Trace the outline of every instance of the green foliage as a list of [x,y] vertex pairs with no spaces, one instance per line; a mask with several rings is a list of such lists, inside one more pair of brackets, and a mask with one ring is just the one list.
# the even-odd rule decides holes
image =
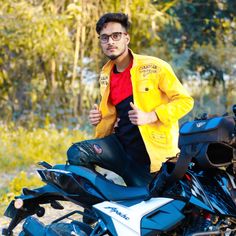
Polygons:
[[21,194],[22,188],[25,187],[34,187],[38,186],[39,187],[43,184],[39,179],[37,176],[27,176],[27,173],[23,171],[21,171],[10,183],[9,188],[10,192],[15,194],[17,195]]
[[224,79],[224,75],[230,76],[234,76],[235,71],[233,65],[236,63],[235,58],[235,46],[236,40],[235,36],[236,24],[236,8],[235,1],[230,0],[224,1],[224,0],[202,1],[196,0],[190,1],[182,0],[177,2],[168,12],[174,17],[177,18],[178,26],[172,21],[161,33],[161,39],[166,40],[174,61],[177,57],[181,58],[181,55],[186,55],[187,50],[189,58],[189,63],[185,65],[184,71],[190,70],[192,71],[199,72],[203,79],[207,79],[213,87],[218,82],[222,83]]
[[[59,97],[50,95],[57,88],[59,94],[68,79],[66,75],[71,60],[73,60],[73,45],[67,27],[69,20],[64,15],[60,16],[53,12],[45,12],[42,6],[39,5],[35,6],[26,1],[13,2],[6,0],[1,7],[0,36],[0,84],[1,94],[0,99],[3,110],[3,114],[6,118],[10,116],[15,120],[21,116],[35,112],[40,112],[44,113],[43,109],[49,110],[53,99],[57,105],[59,101]],[[56,70],[60,72],[56,79]],[[57,65],[61,67],[56,69]],[[44,103],[44,108],[41,107]]]
[[[18,1],[4,0],[0,6],[0,101],[1,116],[4,120],[17,122],[24,125],[28,119],[36,125],[42,125],[47,117],[54,123],[61,125],[71,124],[70,119],[86,116],[87,111],[94,103],[99,101],[98,80],[98,74],[102,65],[105,61],[101,54],[95,29],[96,22],[101,15],[107,12],[124,12],[129,15],[132,25],[130,32],[131,36],[131,48],[136,52],[160,57],[170,62],[177,67],[177,73],[184,82],[189,76],[188,71],[198,73],[201,66],[200,76],[209,80],[212,85],[221,80],[222,74],[233,76],[235,72],[228,66],[235,63],[234,54],[228,54],[229,50],[234,52],[235,42],[235,16],[236,12],[235,1],[229,0],[197,1],[157,0],[153,1],[125,0],[120,1],[116,0],[66,1],[56,1],[46,0],[34,1],[22,0]],[[210,71],[214,71],[215,76],[206,78]],[[225,58],[231,62],[226,65]],[[213,52],[216,47],[218,54]]]
[[169,34],[169,38],[165,37],[179,52],[187,48],[191,48],[193,44],[200,44],[198,45],[213,43],[211,44],[216,45],[218,39],[224,42],[228,41],[232,37],[236,38],[233,33],[235,30],[235,22],[236,8],[235,1],[229,0],[211,0],[213,1],[195,0],[190,1],[184,0],[179,0],[181,1],[176,1],[176,3],[169,11],[170,14],[177,18],[180,25],[180,27],[176,27],[176,25],[172,23],[163,33],[164,35]]
[[93,0],[88,2],[84,1],[51,1],[47,0],[35,1],[19,0],[21,1],[3,0],[0,9],[1,20],[0,25],[0,100],[1,115],[4,119],[16,121],[22,124],[27,118],[41,124],[49,114],[51,120],[55,123],[72,118],[84,115],[94,102],[99,100],[98,84],[97,80],[99,71],[104,60],[99,49],[97,35],[95,29],[96,20],[105,12],[127,12],[134,26],[131,30],[132,38],[132,47],[136,52],[141,52],[141,48],[147,48],[158,43],[159,39],[157,33],[169,19],[168,15],[161,11],[161,3],[156,7],[148,1],[132,0],[114,1],[108,0],[102,1]]
[[[82,132],[77,129],[71,130],[63,128],[65,129],[58,130],[52,126],[49,125],[43,129],[39,128],[30,130],[22,127],[17,127],[13,124],[7,126],[2,124],[0,127],[0,169],[2,182],[0,186],[0,200],[4,205],[1,207],[5,207],[15,196],[20,194],[23,187],[27,187],[32,188],[41,186],[42,184],[36,173],[36,164],[40,161],[46,161],[52,165],[66,162],[66,152],[72,143],[83,140],[90,137],[84,132]],[[8,173],[7,177],[4,173]]]
[[43,160],[53,164],[60,162],[65,162],[66,158],[65,152],[71,144],[76,141],[79,141],[85,138],[85,133],[83,133],[77,129],[71,130],[64,128],[60,130],[49,126],[44,129],[40,128],[29,130],[22,127],[16,127],[13,125],[6,126],[1,124],[0,129],[0,170],[10,171],[16,168],[21,168],[35,164],[40,161]]

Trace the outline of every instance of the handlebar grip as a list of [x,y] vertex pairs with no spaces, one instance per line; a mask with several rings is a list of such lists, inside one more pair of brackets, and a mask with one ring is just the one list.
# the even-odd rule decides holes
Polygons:
[[235,103],[232,107],[232,110],[235,116],[236,116],[236,105]]

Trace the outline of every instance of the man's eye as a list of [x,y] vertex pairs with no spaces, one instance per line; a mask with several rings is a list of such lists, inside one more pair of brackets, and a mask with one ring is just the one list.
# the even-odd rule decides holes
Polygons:
[[117,33],[113,34],[113,38],[115,38],[115,39],[119,37],[119,35],[120,34]]
[[101,38],[101,40],[107,40],[108,36],[107,35],[103,35],[99,38]]

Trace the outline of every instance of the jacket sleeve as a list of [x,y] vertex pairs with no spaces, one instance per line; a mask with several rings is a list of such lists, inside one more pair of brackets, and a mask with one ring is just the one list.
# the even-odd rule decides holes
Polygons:
[[114,106],[109,102],[109,78],[108,74],[102,74],[100,77],[100,87],[101,101],[99,105],[99,110],[100,110],[102,114],[102,118],[99,124],[97,124],[95,131],[95,137],[98,138],[102,138],[109,135],[113,132],[114,124],[116,120],[116,110]]
[[169,64],[167,64],[162,67],[159,83],[159,86],[158,84],[160,90],[165,93],[168,98],[168,103],[164,104],[159,105],[161,106],[156,107],[155,111],[158,117],[161,122],[167,125],[177,121],[178,120],[188,113],[193,107],[194,102],[192,97],[191,97],[183,86],[177,78],[175,74]]

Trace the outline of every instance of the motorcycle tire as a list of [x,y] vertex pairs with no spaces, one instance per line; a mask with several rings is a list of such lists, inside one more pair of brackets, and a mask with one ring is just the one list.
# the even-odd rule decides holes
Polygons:
[[71,235],[78,236],[76,235],[83,236],[88,236],[92,233],[92,228],[88,225],[84,223],[76,221],[73,221],[69,223],[60,222],[58,223],[54,223],[46,226],[39,221],[35,218],[33,217],[29,217],[26,221],[23,226],[23,231],[18,235],[23,236],[66,236]]
[[[77,236],[77,235],[82,236],[88,236],[91,234],[92,230],[92,228],[86,224],[81,222],[74,221],[70,223],[56,223],[49,226],[48,231],[48,232],[53,231],[54,234],[55,232],[55,235],[62,236],[74,235]],[[46,236],[49,234],[47,232]]]

